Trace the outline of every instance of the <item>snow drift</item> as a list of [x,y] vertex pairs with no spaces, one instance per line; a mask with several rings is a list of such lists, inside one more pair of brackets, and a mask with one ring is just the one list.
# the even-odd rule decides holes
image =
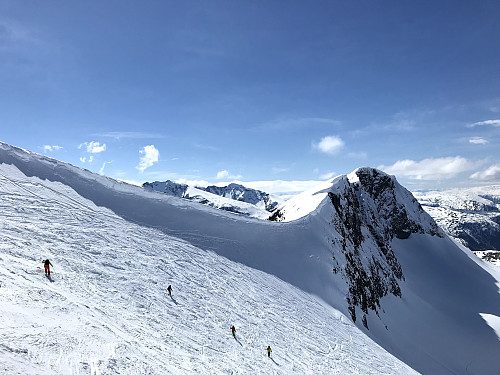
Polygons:
[[[9,328],[9,345],[0,346],[1,361],[16,370],[63,373],[83,371],[98,373],[170,372],[241,373],[383,373],[405,374],[413,371],[386,353],[369,338],[419,372],[427,374],[496,374],[500,366],[498,328],[500,301],[497,272],[443,234],[410,193],[392,177],[365,167],[295,198],[273,218],[285,222],[272,222],[246,218],[108,179],[43,156],[0,144],[2,191],[2,301],[2,325]],[[46,253],[61,263],[60,280],[47,283],[35,269]],[[223,331],[233,323],[243,331],[240,342],[230,348]],[[187,292],[173,301],[165,297],[165,287],[172,280]],[[55,329],[65,340],[54,344],[37,331]],[[262,351],[270,342],[278,359],[262,363]],[[59,320],[48,320],[43,311],[55,312]],[[344,316],[356,321],[357,329]],[[78,334],[78,327],[91,336]],[[48,302],[53,295],[56,307]],[[98,341],[97,349],[88,343]]]

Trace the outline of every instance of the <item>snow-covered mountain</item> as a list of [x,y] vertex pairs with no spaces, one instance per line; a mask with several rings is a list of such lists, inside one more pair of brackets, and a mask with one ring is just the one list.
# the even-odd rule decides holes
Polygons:
[[213,186],[201,187],[194,187],[184,184],[177,183],[169,180],[161,182],[157,181],[151,183],[147,182],[143,184],[144,188],[183,198],[226,211],[262,219],[268,218],[270,212],[275,209],[281,201],[277,198],[258,190],[247,188],[241,185],[232,183],[224,187]]
[[[4,327],[0,349],[0,365],[10,373],[47,374],[87,373],[96,374],[174,373],[241,374],[410,374],[497,374],[500,367],[500,318],[499,271],[445,236],[407,190],[400,186],[395,179],[371,168],[361,168],[347,176],[341,176],[288,202],[276,217],[284,222],[264,221],[236,215],[181,199],[123,183],[0,143],[0,233],[2,237],[0,261],[0,324]],[[49,256],[54,266],[53,283],[41,275],[41,260]],[[266,345],[273,347],[273,360],[266,359]],[[233,339],[228,328],[235,323],[238,341]],[[168,283],[174,287],[173,299],[165,293]]]
[[248,188],[240,184],[232,183],[227,186],[222,187],[213,185],[211,185],[201,189],[208,192],[231,199],[252,204],[269,212],[273,212],[282,202],[278,197],[274,197],[269,194],[259,190]]
[[425,209],[435,220],[442,229],[447,233],[465,246],[476,252],[479,256],[483,256],[490,260],[500,257],[500,186],[488,186],[475,188],[425,192],[414,192],[416,197]]

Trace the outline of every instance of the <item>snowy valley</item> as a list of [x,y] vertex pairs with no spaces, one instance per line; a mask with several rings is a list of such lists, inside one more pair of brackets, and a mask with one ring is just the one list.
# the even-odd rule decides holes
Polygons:
[[[0,320],[3,340],[0,346],[0,366],[8,374],[240,374],[497,374],[500,367],[500,270],[474,256],[468,249],[453,242],[421,207],[417,200],[392,177],[371,168],[361,168],[346,176],[340,176],[286,202],[271,221],[242,216],[173,196],[122,183],[0,142],[0,236]],[[44,277],[41,261],[48,257],[54,265],[51,279]],[[170,283],[174,290],[171,298],[165,290]],[[269,344],[274,349],[269,359],[265,350]],[[231,336],[230,327],[236,325],[236,340]]]

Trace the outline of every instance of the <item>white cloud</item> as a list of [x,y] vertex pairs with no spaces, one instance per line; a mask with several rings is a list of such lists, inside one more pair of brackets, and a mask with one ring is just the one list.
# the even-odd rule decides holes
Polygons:
[[92,163],[94,158],[92,155],[88,157],[80,157],[80,161],[83,163],[87,163],[85,162]]
[[43,149],[45,153],[49,152],[58,151],[64,148],[62,146],[52,145],[45,145],[44,144]]
[[498,120],[489,120],[478,122],[468,125],[468,127],[471,127],[488,125],[496,127],[500,127],[500,119],[496,119]]
[[138,166],[136,168],[141,171],[143,171],[148,168],[150,167],[159,160],[159,152],[155,147],[154,145],[147,145],[149,146],[145,146],[142,150],[138,151],[145,156],[140,157],[140,162]]
[[236,181],[235,182],[245,186],[251,188],[275,194],[282,193],[297,193],[302,192],[317,185],[322,183],[323,181],[314,180],[302,181],[293,181],[273,180],[271,181],[250,181],[246,182]]
[[322,180],[328,180],[336,176],[337,174],[334,172],[329,172],[324,174],[323,174],[318,177]]
[[484,181],[500,181],[500,164],[495,164],[483,171],[477,172],[471,175],[470,178],[473,179]]
[[221,179],[226,178],[229,176],[229,172],[226,170],[221,170],[223,171],[219,171],[216,176],[217,179]]
[[323,138],[322,138],[319,143],[315,144],[313,144],[313,147],[321,152],[331,155],[333,155],[340,151],[344,146],[344,143],[341,138],[340,138],[336,136],[327,136]]
[[85,142],[79,145],[78,149],[85,147],[87,152],[90,153],[98,153],[102,152],[106,150],[106,144],[102,144],[102,146],[99,142],[93,141],[89,142]]
[[221,170],[223,171],[219,171],[216,176],[216,179],[220,180],[223,179],[238,179],[242,177],[241,175],[232,175],[226,170]]
[[469,143],[476,144],[483,144],[483,145],[488,143],[489,142],[485,139],[481,137],[474,137],[469,139]]
[[456,156],[457,157],[434,158],[425,159],[420,161],[406,160],[400,160],[390,166],[379,166],[378,168],[390,174],[393,174],[397,176],[405,176],[413,179],[422,180],[439,180],[452,178],[460,173],[468,171],[475,167],[474,163],[462,157]]

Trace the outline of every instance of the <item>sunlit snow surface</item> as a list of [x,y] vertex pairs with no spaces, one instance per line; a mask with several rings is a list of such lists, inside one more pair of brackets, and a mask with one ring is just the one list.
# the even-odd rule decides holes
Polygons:
[[[0,164],[0,367],[4,374],[397,374],[416,373],[370,340],[342,314],[319,299],[265,273],[234,262],[154,229],[136,225],[85,199],[63,184],[26,176],[10,165]],[[49,257],[54,266],[51,281],[44,276],[41,260]],[[265,350],[268,344],[273,348],[272,359],[268,359]],[[165,290],[170,283],[174,289],[172,299]],[[235,324],[237,341],[232,338],[230,328]]]

